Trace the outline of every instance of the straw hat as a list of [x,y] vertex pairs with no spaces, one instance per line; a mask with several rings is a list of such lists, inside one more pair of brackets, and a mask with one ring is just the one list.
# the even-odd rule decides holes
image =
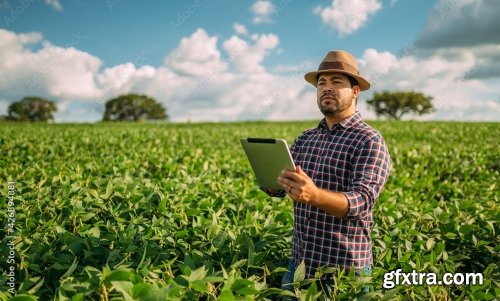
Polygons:
[[319,66],[317,71],[310,72],[306,73],[304,77],[306,81],[317,87],[318,78],[319,74],[327,72],[339,72],[351,76],[357,80],[361,91],[369,90],[370,84],[366,79],[359,75],[358,66],[354,57],[349,53],[345,51],[338,50],[328,52],[328,53]]

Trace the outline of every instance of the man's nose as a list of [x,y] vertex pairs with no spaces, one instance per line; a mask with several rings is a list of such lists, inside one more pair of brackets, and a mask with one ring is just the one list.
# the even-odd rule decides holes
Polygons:
[[325,92],[329,91],[329,92],[333,91],[333,86],[329,85],[325,85],[323,88],[324,93]]

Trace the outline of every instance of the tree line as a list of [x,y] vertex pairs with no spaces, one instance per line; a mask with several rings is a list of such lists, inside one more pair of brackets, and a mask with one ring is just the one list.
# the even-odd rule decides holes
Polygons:
[[[106,102],[104,115],[102,121],[131,121],[154,120],[168,120],[169,118],[165,107],[153,98],[146,95],[132,93],[119,96]],[[54,120],[54,113],[57,112],[57,107],[54,101],[38,97],[26,97],[19,101],[9,104],[7,115],[0,117],[4,120],[15,121],[40,121],[45,122]]]
[[[407,91],[399,91],[393,92],[385,91],[383,92],[376,92],[371,99],[367,101],[368,107],[374,110],[378,117],[385,117],[388,119],[400,120],[403,116],[409,114],[422,115],[435,111],[432,102],[432,97],[423,94],[419,92]],[[130,94],[121,95],[106,102],[103,121],[131,121],[154,120],[168,120],[169,118],[165,107],[153,98],[143,94],[128,93]],[[54,113],[57,112],[57,107],[54,101],[38,97],[26,97],[19,101],[9,104],[7,115],[0,117],[1,120],[19,121],[38,121],[45,122],[54,120]]]

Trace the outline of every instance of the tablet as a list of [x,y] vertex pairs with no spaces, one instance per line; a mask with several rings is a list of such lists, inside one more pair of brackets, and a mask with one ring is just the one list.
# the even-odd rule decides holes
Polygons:
[[288,147],[287,142],[283,139],[255,138],[242,138],[240,140],[252,168],[255,174],[260,187],[275,190],[283,190],[283,187],[278,183],[277,179],[283,169],[295,170],[295,165]]

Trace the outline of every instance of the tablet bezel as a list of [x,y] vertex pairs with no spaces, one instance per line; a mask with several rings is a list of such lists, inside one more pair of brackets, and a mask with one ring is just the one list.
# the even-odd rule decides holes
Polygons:
[[283,190],[283,187],[278,183],[277,179],[282,170],[285,169],[295,170],[295,164],[292,157],[287,143],[285,139],[263,138],[252,138],[241,138],[240,141],[246,154],[260,187],[266,189],[279,190]]

